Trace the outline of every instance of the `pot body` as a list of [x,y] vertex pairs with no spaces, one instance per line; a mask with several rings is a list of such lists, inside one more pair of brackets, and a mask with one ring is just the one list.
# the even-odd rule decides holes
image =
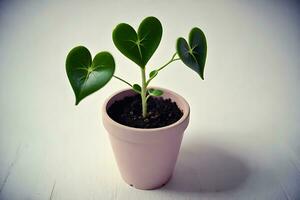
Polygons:
[[176,122],[170,125],[164,127],[147,129],[129,127],[118,123],[113,120],[108,116],[107,111],[111,104],[118,100],[122,99],[127,96],[136,94],[131,89],[123,90],[115,94],[108,98],[103,107],[103,124],[109,134],[109,136],[112,147],[122,178],[130,185],[139,189],[154,189],[163,186],[170,178],[174,169],[181,143],[184,131],[187,127],[189,120],[189,115],[190,111],[188,103],[179,95],[169,90],[161,88],[157,88],[164,91],[163,98],[168,98],[177,103],[178,107],[183,111],[183,116]]

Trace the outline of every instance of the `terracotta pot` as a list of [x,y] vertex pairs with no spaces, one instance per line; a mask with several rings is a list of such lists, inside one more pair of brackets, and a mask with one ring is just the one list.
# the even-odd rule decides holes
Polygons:
[[158,188],[167,183],[171,176],[177,159],[184,131],[188,127],[190,110],[188,104],[183,97],[169,90],[162,88],[157,88],[164,91],[163,98],[169,98],[177,103],[178,107],[183,111],[183,116],[176,122],[170,125],[164,127],[147,129],[129,127],[118,123],[110,118],[107,113],[107,108],[109,108],[112,103],[125,97],[136,94],[130,89],[126,89],[116,93],[106,100],[103,107],[103,122],[104,126],[108,132],[114,154],[121,174],[126,183],[134,187],[140,189],[153,189]]

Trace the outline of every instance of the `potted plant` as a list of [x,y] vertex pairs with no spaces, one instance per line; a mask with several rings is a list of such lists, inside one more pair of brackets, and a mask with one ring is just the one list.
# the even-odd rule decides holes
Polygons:
[[141,84],[132,84],[118,76],[114,75],[115,67],[115,62],[113,56],[108,52],[104,51],[97,54],[93,59],[88,49],[82,46],[75,47],[69,53],[66,60],[66,69],[68,77],[76,97],[76,105],[87,96],[98,90],[108,83],[113,77],[125,83],[129,88],[118,92],[114,94],[105,101],[102,112],[102,117],[104,126],[108,132],[117,163],[123,179],[130,185],[140,189],[155,189],[165,184],[171,177],[177,158],[184,131],[188,125],[190,112],[188,104],[183,97],[167,89],[156,87],[150,87],[150,82],[164,69],[170,64],[180,60],[187,66],[193,70],[204,80],[204,68],[207,48],[205,34],[198,28],[193,28],[190,32],[188,42],[183,38],[178,38],[176,44],[176,52],[172,55],[171,59],[160,67],[151,70],[147,79],[145,66],[156,50],[160,43],[162,35],[162,26],[159,20],[154,17],[147,17],[141,23],[137,32],[128,24],[122,23],[116,26],[112,34],[112,38],[115,45],[121,53],[138,65],[141,72]]

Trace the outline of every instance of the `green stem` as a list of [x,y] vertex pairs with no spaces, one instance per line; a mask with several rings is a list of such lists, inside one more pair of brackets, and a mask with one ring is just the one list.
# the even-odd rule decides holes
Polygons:
[[147,100],[152,96],[148,94],[148,96],[146,98],[146,103],[147,101]]
[[141,92],[142,108],[142,114],[144,118],[147,116],[147,100],[146,98],[147,88],[146,75],[145,68],[141,68],[142,82]]
[[176,53],[174,53],[171,59],[172,60],[170,60],[165,64],[156,70],[159,71],[161,70],[174,61],[178,60],[181,58],[176,58],[175,60],[175,56],[178,54]]
[[123,82],[131,87],[133,86],[128,82],[121,78],[117,76],[113,75],[113,77]]
[[[158,72],[163,69],[168,65],[175,61],[180,60],[180,58],[176,58],[174,57],[178,54],[176,53],[174,53],[171,59],[165,64],[157,69],[157,73]],[[148,80],[146,84],[148,86],[150,82],[155,76],[154,76],[149,79]]]

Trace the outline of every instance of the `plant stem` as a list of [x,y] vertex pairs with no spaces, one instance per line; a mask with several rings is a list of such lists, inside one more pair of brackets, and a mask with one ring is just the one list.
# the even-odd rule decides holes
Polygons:
[[[176,58],[174,57],[178,54],[176,53],[174,53],[171,59],[165,64],[157,69],[157,73],[158,72],[166,67],[166,66],[175,61],[180,60],[180,58]],[[148,79],[147,83],[145,84],[148,86],[150,82],[155,76],[151,77],[153,78]]]
[[170,61],[169,61],[165,64],[156,70],[159,71],[161,70],[174,61],[179,60],[180,60],[180,58],[176,58],[175,60],[175,56],[178,54],[176,53],[174,53]]
[[123,82],[131,87],[133,86],[128,82],[121,78],[117,76],[113,75],[113,77]]
[[147,89],[147,85],[145,72],[145,68],[141,68],[142,82],[141,92],[142,108],[142,114],[144,118],[147,116],[147,101],[146,97]]

